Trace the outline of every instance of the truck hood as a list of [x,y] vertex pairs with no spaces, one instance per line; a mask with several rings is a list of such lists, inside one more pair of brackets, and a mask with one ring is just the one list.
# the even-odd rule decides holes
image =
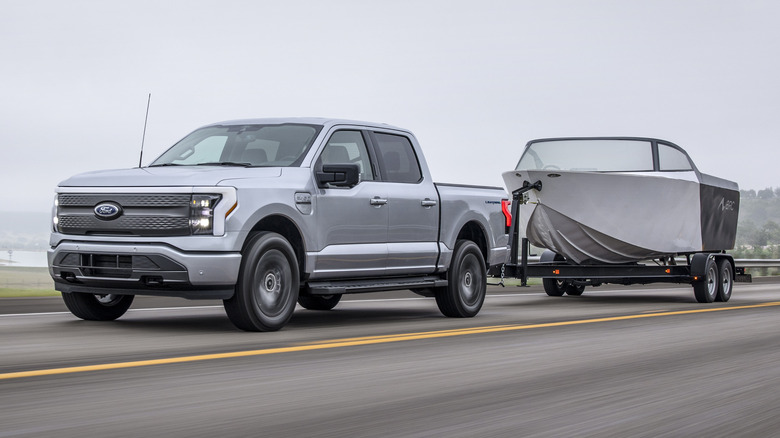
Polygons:
[[89,172],[76,175],[61,182],[59,187],[128,187],[215,186],[226,180],[252,178],[272,178],[280,176],[282,169],[278,167],[270,168],[259,168],[202,166],[198,167],[183,166],[181,167],[154,167],[108,170]]

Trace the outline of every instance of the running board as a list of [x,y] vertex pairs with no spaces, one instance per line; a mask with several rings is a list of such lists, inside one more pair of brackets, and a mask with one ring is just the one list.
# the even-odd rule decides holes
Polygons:
[[312,295],[327,295],[372,292],[398,290],[422,288],[429,288],[445,286],[448,284],[447,280],[434,276],[422,276],[420,277],[384,278],[378,279],[356,280],[321,281],[308,283],[308,293]]

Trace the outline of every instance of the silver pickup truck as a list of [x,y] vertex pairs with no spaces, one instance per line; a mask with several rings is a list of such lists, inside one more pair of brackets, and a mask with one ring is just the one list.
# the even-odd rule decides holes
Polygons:
[[487,270],[505,263],[508,239],[506,196],[504,189],[433,183],[415,135],[406,130],[382,124],[330,119],[295,118],[241,120],[212,124],[193,131],[146,167],[85,173],[65,180],[57,187],[48,259],[50,273],[70,312],[86,320],[115,320],[127,311],[135,295],[177,296],[192,299],[222,299],[229,319],[240,329],[251,331],[277,331],[289,321],[297,303],[306,309],[331,310],[345,293],[408,289],[422,295],[434,297],[442,314],[452,317],[471,317],[478,313],[485,297]]

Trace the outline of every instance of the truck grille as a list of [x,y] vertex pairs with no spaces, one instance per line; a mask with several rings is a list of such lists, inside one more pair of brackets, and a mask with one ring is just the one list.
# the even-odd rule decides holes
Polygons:
[[[59,194],[58,199],[58,231],[64,234],[83,235],[167,236],[181,236],[190,234],[189,211],[191,198],[189,194]],[[104,219],[97,216],[95,212],[96,205],[110,203],[121,207],[121,214],[114,218]]]

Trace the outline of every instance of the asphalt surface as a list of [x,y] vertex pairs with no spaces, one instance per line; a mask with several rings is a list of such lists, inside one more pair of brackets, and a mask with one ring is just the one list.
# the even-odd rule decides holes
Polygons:
[[82,321],[67,313],[58,298],[0,299],[0,437],[170,436],[475,437],[660,436],[767,437],[780,435],[780,282],[738,284],[729,303],[696,304],[690,287],[619,287],[588,289],[582,297],[547,297],[540,288],[491,288],[487,301],[476,319],[442,318],[433,300],[406,293],[347,296],[333,312],[297,310],[289,326],[277,333],[243,333],[232,327],[219,303],[139,297],[131,310],[118,321],[103,323]]

